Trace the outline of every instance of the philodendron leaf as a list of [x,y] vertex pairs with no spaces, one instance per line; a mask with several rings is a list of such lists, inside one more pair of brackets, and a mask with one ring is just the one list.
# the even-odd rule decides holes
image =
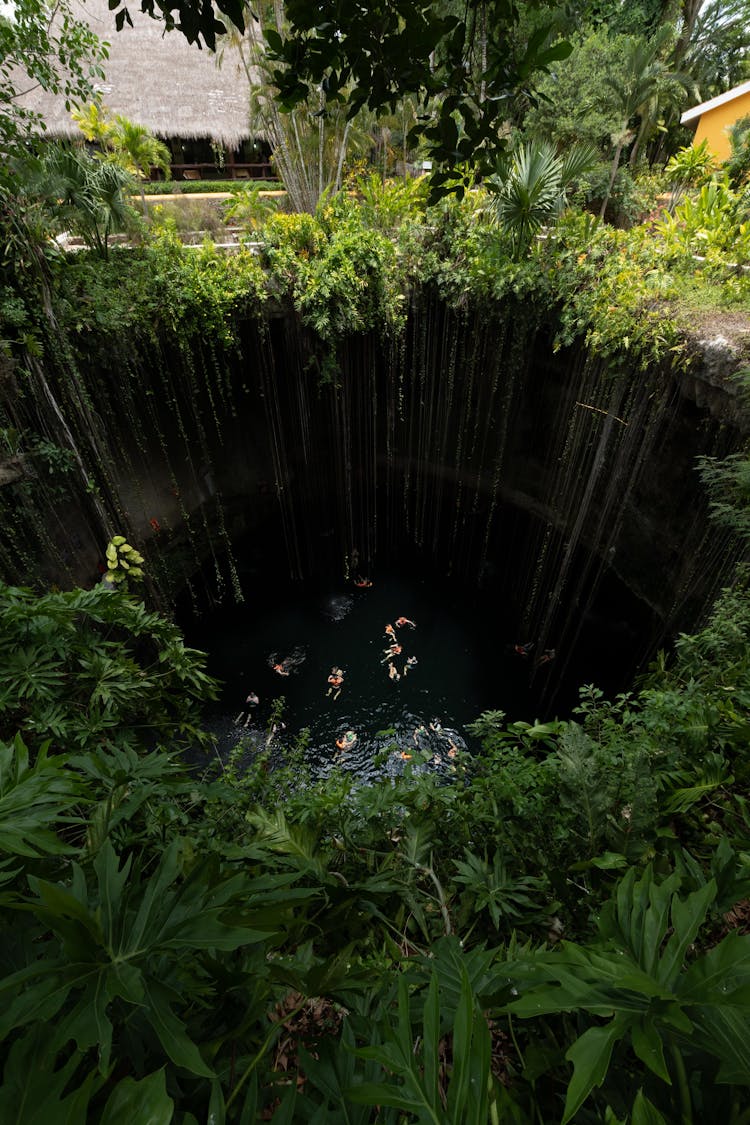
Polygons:
[[0,1121],[5,1125],[77,1125],[86,1120],[89,1101],[102,1081],[95,1070],[90,1070],[81,1084],[79,1077],[77,1088],[66,1093],[76,1082],[76,1072],[82,1062],[83,1055],[74,1051],[62,1066],[56,1067],[57,1055],[53,1045],[51,1031],[43,1024],[37,1024],[35,1028],[13,1044],[7,1056],[0,1086]]
[[603,1027],[590,1028],[580,1037],[566,1053],[566,1058],[574,1064],[574,1073],[567,1092],[564,1114],[561,1125],[566,1125],[575,1115],[594,1087],[600,1085],[606,1076],[614,1044],[626,1031],[628,1020],[623,1016],[616,1016],[610,1023]]
[[63,823],[75,823],[79,818],[71,814],[80,801],[81,787],[77,779],[65,770],[62,757],[48,757],[46,742],[37,755],[33,765],[29,765],[29,752],[18,734],[13,742],[0,743],[0,852],[34,858],[47,854],[62,854],[76,850],[57,836],[54,827]]
[[631,1025],[631,1040],[635,1053],[645,1064],[651,1070],[667,1083],[671,1085],[671,1079],[665,1063],[662,1039],[647,1012]]
[[167,1095],[164,1067],[139,1081],[129,1077],[120,1081],[108,1098],[99,1125],[151,1125],[170,1125],[173,1117],[174,1107],[173,1100]]
[[165,1051],[175,1064],[199,1076],[210,1078],[215,1078],[214,1072],[206,1063],[194,1042],[189,1038],[184,1025],[172,1011],[166,991],[156,981],[151,981],[145,991],[148,1018],[156,1033]]
[[226,1109],[225,1102],[221,1085],[218,1079],[214,1079],[212,1083],[211,1093],[207,1121],[206,1125],[225,1125],[226,1117]]
[[673,932],[658,963],[658,979],[667,986],[673,987],[682,971],[686,954],[706,916],[709,907],[716,897],[716,882],[712,878],[705,885],[689,895],[687,899],[681,900],[675,895],[672,900],[671,913]]
[[639,1089],[633,1104],[630,1121],[630,1125],[667,1125],[667,1121],[646,1096],[643,1094],[643,1090]]
[[692,1005],[719,1004],[723,1006],[728,1004],[743,1007],[746,1012],[750,1011],[750,936],[730,933],[717,945],[695,960],[679,978],[676,990],[683,1004]]

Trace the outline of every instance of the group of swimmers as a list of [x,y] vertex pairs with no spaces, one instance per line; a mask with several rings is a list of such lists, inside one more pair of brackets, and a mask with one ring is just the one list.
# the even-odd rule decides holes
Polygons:
[[[450,734],[444,730],[438,719],[433,719],[428,726],[421,724],[415,728],[412,737],[415,746],[423,760],[427,761],[427,755],[434,751],[429,760],[435,766],[448,765],[450,772],[455,772],[456,767],[453,761],[459,755],[459,749]],[[343,753],[354,745],[358,739],[357,733],[350,729],[339,736],[336,740],[337,749]],[[412,761],[413,753],[405,749],[397,750],[397,756],[404,761]],[[447,742],[447,749],[443,751],[442,743]],[[436,748],[436,738],[438,743]]]
[[381,663],[386,664],[389,678],[393,681],[399,681],[403,675],[405,678],[409,670],[418,664],[417,656],[411,655],[406,658],[400,674],[394,662],[394,657],[402,655],[403,647],[396,632],[396,628],[410,627],[413,631],[416,627],[416,623],[401,615],[395,621],[395,626],[387,623],[384,631],[389,643],[385,650]]
[[[458,748],[449,733],[443,729],[442,725],[436,718],[429,722],[429,729],[422,724],[415,728],[413,735],[414,744],[418,749],[422,749],[422,744],[426,739],[428,752],[433,748],[436,735],[439,742],[447,741],[448,747],[446,752],[446,757],[451,760],[455,759],[458,754]],[[441,750],[437,749],[431,759],[432,765],[440,765],[445,763]]]

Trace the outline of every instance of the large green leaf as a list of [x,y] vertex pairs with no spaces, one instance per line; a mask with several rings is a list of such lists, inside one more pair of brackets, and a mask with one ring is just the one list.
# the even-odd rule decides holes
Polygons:
[[701,1005],[719,1003],[723,1006],[734,1005],[750,1012],[750,936],[730,933],[720,943],[692,962],[677,983],[676,989],[683,1003]]
[[574,1064],[574,1073],[568,1088],[562,1121],[564,1125],[573,1118],[594,1087],[601,1085],[606,1075],[614,1045],[627,1029],[627,1019],[619,1015],[606,1026],[591,1028],[580,1036],[566,1054],[566,1058]]
[[661,1113],[657,1110],[649,1099],[644,1094],[642,1089],[639,1089],[636,1095],[631,1112],[630,1125],[668,1125],[668,1123]]
[[167,1093],[164,1069],[162,1068],[139,1081],[129,1077],[120,1081],[110,1095],[102,1113],[100,1125],[162,1125],[170,1125],[173,1117],[174,1103]]
[[95,1071],[89,1070],[82,1081],[77,1073],[82,1064],[82,1056],[76,1052],[69,1054],[65,1061],[59,1066],[51,1031],[41,1023],[14,1043],[6,1059],[0,1091],[0,1120],[5,1125],[78,1125],[86,1119],[88,1103],[102,1081]]
[[[97,1046],[101,1073],[107,1073],[113,1033],[113,1002],[117,997],[120,1019],[124,1002],[131,1025],[149,1024],[167,1057],[177,1066],[207,1079],[215,1075],[192,1039],[182,1015],[206,987],[196,970],[196,951],[229,950],[266,941],[272,931],[258,931],[244,921],[252,910],[253,880],[240,871],[224,873],[214,858],[194,868],[186,878],[182,873],[180,840],[174,840],[165,851],[158,866],[147,878],[139,857],[131,855],[122,863],[108,840],[95,858],[93,885],[78,865],[73,865],[70,888],[40,879],[29,879],[38,896],[28,902],[50,935],[44,956],[0,983],[0,994],[10,998],[0,1015],[0,1036],[13,1029],[58,1016],[57,1033],[76,1042],[81,1051]],[[277,888],[271,876],[263,876],[261,898],[279,891],[289,882],[285,876]],[[187,1000],[182,996],[186,984],[192,981],[197,992],[192,995],[188,984]]]
[[48,742],[41,746],[32,765],[29,760],[29,752],[21,736],[17,735],[13,743],[0,743],[0,851],[13,855],[35,857],[47,854],[62,854],[76,850],[72,846],[64,844],[54,830],[54,825],[80,823],[80,817],[72,812],[80,803],[83,793],[82,786],[77,776],[65,768],[63,757],[48,757]]

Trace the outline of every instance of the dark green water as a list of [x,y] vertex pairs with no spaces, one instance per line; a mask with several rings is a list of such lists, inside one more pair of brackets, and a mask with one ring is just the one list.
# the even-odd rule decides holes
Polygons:
[[[186,627],[188,642],[210,653],[209,671],[225,683],[220,704],[207,721],[219,737],[222,756],[241,738],[256,748],[265,744],[274,700],[284,696],[283,728],[272,738],[272,748],[280,756],[304,727],[310,730],[309,760],[315,771],[324,773],[334,760],[364,777],[405,768],[401,752],[410,753],[412,769],[427,759],[430,768],[449,770],[451,742],[460,753],[475,746],[465,726],[485,711],[513,702],[512,718],[527,717],[531,699],[528,688],[529,666],[514,653],[510,617],[450,582],[391,575],[378,578],[370,589],[358,589],[351,583],[320,590],[263,580],[247,592],[245,606],[215,611]],[[402,615],[417,624],[396,629],[403,652],[392,659],[401,679],[392,681],[382,657],[389,641],[383,629]],[[346,671],[338,699],[329,695],[327,679],[334,665]],[[357,741],[342,754],[335,744],[348,731],[356,732]],[[292,657],[290,675],[283,677],[272,670],[272,663]],[[257,707],[245,702],[251,691],[260,698]],[[417,658],[404,676],[406,658]]]

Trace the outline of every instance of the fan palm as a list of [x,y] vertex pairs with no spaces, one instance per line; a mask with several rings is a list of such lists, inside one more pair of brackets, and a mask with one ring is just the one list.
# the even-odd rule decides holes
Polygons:
[[551,142],[536,140],[520,146],[488,182],[488,187],[495,193],[494,212],[499,225],[511,238],[514,259],[520,258],[544,225],[548,225],[565,208],[569,185],[595,164],[597,157],[594,149],[585,145],[572,145],[564,155],[559,155]]
[[78,235],[105,260],[108,256],[109,238],[116,231],[126,229],[132,213],[124,195],[132,184],[132,176],[120,165],[96,159],[84,150],[55,145],[46,153],[44,161],[46,199],[62,223]]

